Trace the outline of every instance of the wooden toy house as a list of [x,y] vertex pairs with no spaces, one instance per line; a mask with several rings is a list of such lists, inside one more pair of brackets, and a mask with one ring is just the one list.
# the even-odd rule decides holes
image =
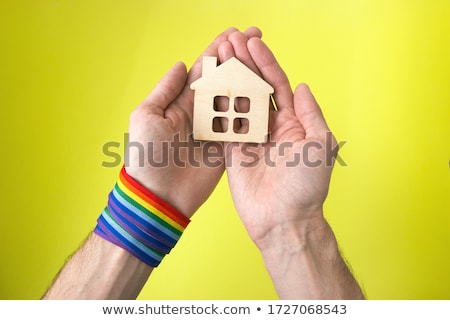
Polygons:
[[[217,57],[204,57],[202,64],[202,76],[191,84],[191,89],[195,90],[194,99],[193,130],[195,140],[207,140],[262,143],[267,141],[270,95],[275,91],[272,87],[246,66],[234,57],[217,66]],[[246,131],[237,130],[236,123],[246,123]],[[228,107],[217,108],[216,103],[220,97],[222,104],[225,100]],[[218,131],[212,123],[217,123],[220,119],[221,127]],[[238,101],[244,101],[245,108],[238,108]]]

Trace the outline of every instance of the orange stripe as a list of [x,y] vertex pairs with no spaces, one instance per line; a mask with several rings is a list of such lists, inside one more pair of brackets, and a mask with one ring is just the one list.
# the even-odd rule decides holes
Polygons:
[[[126,175],[120,173],[119,178],[123,185],[127,188],[133,193],[138,196],[143,200],[163,213],[168,217],[178,224],[184,228],[189,224],[190,220],[185,216],[178,212],[173,212],[154,199],[156,196],[152,194],[154,197],[151,197],[147,194],[142,191],[144,191],[137,188],[132,182],[138,183],[134,181],[129,181]],[[144,190],[148,192],[147,188]],[[133,178],[127,176],[131,179]],[[175,210],[177,209],[172,208]]]

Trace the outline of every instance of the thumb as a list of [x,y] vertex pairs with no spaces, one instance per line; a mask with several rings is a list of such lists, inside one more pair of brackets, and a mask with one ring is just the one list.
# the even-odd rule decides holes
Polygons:
[[142,107],[145,107],[153,109],[155,108],[163,110],[173,101],[174,101],[177,97],[182,91],[186,83],[187,76],[187,72],[185,64],[181,62],[178,62],[168,71],[142,103]]
[[298,85],[295,91],[294,96],[294,107],[296,116],[305,130],[306,136],[319,138],[323,138],[323,133],[329,131],[330,131],[327,125],[321,110],[309,88],[306,84],[303,83]]

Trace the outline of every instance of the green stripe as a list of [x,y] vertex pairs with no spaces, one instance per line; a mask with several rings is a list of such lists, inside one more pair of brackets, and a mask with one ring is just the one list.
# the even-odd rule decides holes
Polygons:
[[156,215],[151,211],[144,207],[126,194],[126,192],[121,189],[120,188],[116,182],[115,188],[118,193],[128,202],[138,209],[138,210],[142,212],[151,219],[158,222],[160,224],[174,233],[180,236],[181,236],[182,232],[177,229],[169,224],[165,221]]

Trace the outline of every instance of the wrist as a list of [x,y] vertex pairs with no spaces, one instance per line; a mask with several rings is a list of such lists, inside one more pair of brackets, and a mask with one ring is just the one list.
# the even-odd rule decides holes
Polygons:
[[319,265],[325,261],[329,261],[339,259],[339,253],[336,240],[332,231],[329,225],[323,216],[321,209],[309,218],[296,221],[289,221],[282,223],[270,229],[266,236],[256,243],[262,255],[266,268],[273,279],[278,283],[284,282],[282,279],[289,279],[288,273],[298,270],[307,270],[311,271],[315,268],[314,265]]
[[[309,247],[313,247],[319,243],[323,245],[325,240],[327,243],[334,239],[333,233],[324,217],[322,208],[321,207],[302,214],[303,218],[286,219],[280,222],[268,230],[263,237],[255,242],[263,255],[270,255],[283,252],[289,254],[299,252]],[[300,214],[289,214],[285,213],[284,216],[289,217],[296,217]]]
[[129,175],[124,166],[119,175],[117,182],[109,195],[107,205],[98,219],[94,233],[108,241],[126,250],[140,260],[153,267],[158,266],[164,256],[170,252],[179,239],[190,220],[170,204],[153,193]]
[[334,234],[324,217],[321,211],[301,221],[296,221],[283,224],[271,229],[263,240],[257,244],[260,249],[267,270],[273,282],[280,299],[360,299],[364,298],[360,288],[341,256],[338,247]]

